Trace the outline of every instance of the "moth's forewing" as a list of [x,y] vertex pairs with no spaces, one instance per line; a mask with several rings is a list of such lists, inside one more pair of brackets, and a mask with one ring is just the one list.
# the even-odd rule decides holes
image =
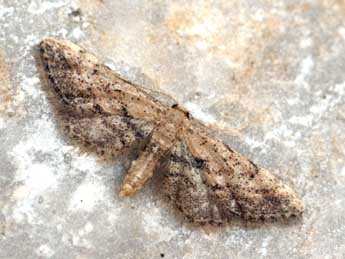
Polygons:
[[47,38],[40,43],[39,47],[43,66],[50,85],[66,106],[70,107],[72,111],[77,112],[82,118],[84,114],[97,114],[101,113],[105,115],[124,115],[154,123],[162,117],[162,112],[166,111],[166,107],[135,85],[123,79],[116,73],[103,64],[94,56],[80,47],[68,41],[55,38]]
[[53,103],[61,121],[61,125],[72,138],[78,140],[83,146],[96,151],[100,156],[115,157],[120,154],[124,154],[126,150],[136,149],[141,146],[137,144],[145,142],[149,134],[165,110],[165,106],[137,87],[123,79],[104,65],[94,56],[80,47],[68,41],[56,38],[46,38],[39,45],[40,59],[45,81],[58,99]]
[[205,130],[191,126],[191,128],[185,132],[185,138],[190,156],[196,160],[201,160],[204,166],[202,171],[204,184],[208,189],[209,202],[215,203],[224,218],[228,218],[235,214],[243,218],[250,219],[264,219],[287,218],[294,216],[300,216],[304,208],[302,202],[294,191],[280,180],[264,169],[260,168],[247,158],[232,150],[225,144],[209,135]]
[[235,217],[253,220],[283,219],[301,215],[303,211],[303,203],[294,191],[277,178],[265,170],[257,166],[247,158],[232,150],[226,145],[209,134],[205,128],[192,120],[187,126],[179,142],[177,142],[166,157],[164,166],[162,167],[163,189],[166,195],[184,216],[194,223],[215,225],[229,221]]

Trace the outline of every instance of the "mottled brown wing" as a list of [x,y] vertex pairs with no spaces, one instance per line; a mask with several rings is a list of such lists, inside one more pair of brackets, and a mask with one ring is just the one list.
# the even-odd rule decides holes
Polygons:
[[182,137],[182,141],[177,142],[166,159],[166,164],[163,172],[164,176],[163,184],[165,193],[176,206],[190,221],[201,224],[218,224],[228,221],[235,216],[247,219],[266,219],[287,218],[291,216],[299,216],[303,210],[303,205],[293,190],[265,170],[260,168],[243,156],[232,150],[228,146],[212,137],[203,128],[194,125],[189,128]]
[[123,79],[103,64],[99,62],[97,58],[78,46],[68,41],[55,38],[47,38],[40,43],[40,56],[46,81],[58,100],[56,109],[62,119],[69,134],[86,146],[92,147],[100,154],[114,155],[129,147],[135,147],[138,142],[144,141],[154,126],[166,112],[166,107],[154,98],[146,91]]
[[96,152],[100,156],[105,159],[111,159],[118,156],[120,154],[125,155],[133,151],[139,150],[149,136],[153,128],[153,124],[137,119],[114,115],[112,116],[98,116],[82,118],[74,117],[66,117],[63,121],[63,126],[65,131],[70,137],[83,145],[87,150]]
[[185,142],[182,140],[175,144],[170,153],[164,158],[163,167],[161,167],[163,192],[167,197],[184,216],[190,221],[199,224],[217,224],[222,223],[222,219],[218,205],[211,196],[212,195],[206,183],[204,170],[204,165],[202,161],[192,156]]

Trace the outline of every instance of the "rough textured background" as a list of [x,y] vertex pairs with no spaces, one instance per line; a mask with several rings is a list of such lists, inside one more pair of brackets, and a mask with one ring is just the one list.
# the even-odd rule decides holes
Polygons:
[[[40,0],[26,1],[0,0],[0,254],[0,258],[188,258],[345,258],[345,252],[345,133],[345,2],[341,0],[287,1],[260,0],[183,1],[55,0]],[[132,199],[120,199],[117,194],[123,175],[122,164],[108,165],[98,162],[95,157],[81,154],[76,146],[70,146],[58,132],[48,101],[39,81],[33,57],[33,48],[44,36],[59,35],[85,46],[128,79],[163,91],[175,97],[197,117],[224,130],[223,139],[230,145],[288,182],[301,194],[306,206],[305,218],[293,225],[252,225],[237,223],[221,229],[194,228],[182,222],[155,193],[152,183]]]

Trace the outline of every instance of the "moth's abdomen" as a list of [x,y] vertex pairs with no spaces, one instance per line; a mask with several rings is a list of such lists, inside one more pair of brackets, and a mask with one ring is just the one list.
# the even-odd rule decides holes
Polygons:
[[153,130],[149,139],[146,145],[135,161],[133,161],[127,172],[120,191],[120,196],[130,196],[132,195],[143,187],[148,179],[152,176],[159,162],[171,148],[177,140],[186,119],[185,113],[175,109],[170,109],[166,116],[161,119]]

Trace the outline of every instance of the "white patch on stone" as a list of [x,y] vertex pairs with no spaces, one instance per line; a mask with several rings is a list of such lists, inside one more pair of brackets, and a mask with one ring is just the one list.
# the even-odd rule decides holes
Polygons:
[[338,30],[338,32],[342,39],[345,41],[345,27],[340,27]]
[[202,40],[199,40],[195,42],[196,47],[201,50],[206,50],[208,49],[208,45],[207,42],[206,42]]
[[89,27],[90,23],[86,22],[83,22],[81,26],[84,30],[85,29],[88,27]]
[[343,166],[340,172],[340,175],[345,177],[345,166]]
[[72,242],[73,246],[87,248],[91,248],[92,246],[89,241],[88,239],[87,241],[87,239],[80,236],[76,234],[73,234],[72,232]]
[[259,9],[254,13],[253,18],[254,20],[259,22],[263,22],[265,18],[265,13],[262,9]]
[[[293,116],[287,121],[291,124],[300,125],[308,128],[313,127],[313,124],[317,125],[324,113],[331,110],[339,104],[344,102],[345,94],[345,83],[338,84],[331,87],[327,90],[327,94],[323,94],[323,92],[315,92],[315,99],[319,99],[315,104],[310,107],[309,111],[310,112],[303,116]],[[275,139],[281,141],[285,145],[289,147],[293,147],[297,141],[299,141],[301,134],[299,131],[292,131],[288,125],[282,125],[277,127],[270,132],[266,133],[265,140]]]
[[340,98],[345,96],[345,82],[338,84],[335,85],[334,90]]
[[73,29],[70,35],[70,37],[74,39],[75,40],[79,40],[85,36],[84,32],[78,27],[77,27]]
[[68,33],[68,31],[64,28],[60,29],[58,32],[57,30],[57,35],[61,36],[62,38],[66,38]]
[[72,0],[72,2],[70,4],[70,9],[72,10],[76,10],[80,8],[80,4],[78,0]]
[[174,230],[170,228],[166,225],[162,223],[162,218],[161,209],[155,208],[151,208],[148,213],[144,213],[142,221],[143,221],[142,226],[143,224],[144,230],[145,232],[151,235],[154,232],[157,237],[155,240],[157,243],[162,242],[167,242],[171,240],[172,238],[178,234],[178,231]]
[[85,226],[85,232],[88,233],[92,232],[94,228],[91,222],[87,222]]
[[313,42],[311,38],[305,38],[301,39],[299,46],[300,44],[300,48],[305,49],[311,47],[313,44]]
[[310,127],[312,124],[313,120],[313,116],[309,114],[310,115],[302,116],[292,116],[288,121],[293,124],[298,124],[306,127]]
[[262,245],[259,251],[260,251],[260,254],[265,257],[266,255],[267,257],[267,249],[268,243],[268,239],[264,239],[266,240],[263,240]]
[[318,120],[326,111],[331,109],[340,103],[344,101],[345,93],[345,82],[333,86],[327,91],[331,93],[330,94],[326,94],[321,100],[312,106],[310,107],[310,111],[314,116],[314,120]]
[[246,144],[252,148],[250,149],[253,149],[257,147],[261,147],[265,144],[252,138],[248,136],[246,136],[245,139]]
[[40,89],[39,83],[40,81],[38,77],[36,76],[32,77],[30,77],[24,78],[24,79],[21,83],[21,87],[25,93],[29,96],[34,97],[32,98],[36,98],[39,96],[39,92],[38,89]]
[[12,38],[15,43],[18,43],[19,41],[19,37],[16,35],[10,35],[11,39]]
[[70,202],[69,209],[72,211],[84,210],[85,211],[92,211],[93,209],[100,201],[105,200],[105,189],[104,185],[101,181],[96,178],[91,178],[93,179],[88,179],[78,187],[76,191],[74,193]]
[[[19,50],[21,54],[21,56],[26,57],[29,55],[32,59],[33,58],[32,54],[33,46],[34,46],[39,43],[39,38],[33,33],[29,34],[27,34],[23,41]],[[17,78],[21,78],[23,82],[27,77],[27,74],[19,72],[17,75],[19,77]]]
[[21,181],[25,182],[25,186],[29,187],[30,189],[30,195],[36,196],[44,191],[49,188],[56,185],[56,177],[54,173],[54,168],[51,167],[46,164],[31,164],[31,165],[26,168],[25,167],[25,172],[17,172],[17,176],[16,181]]
[[189,37],[187,36],[192,36],[209,37],[214,31],[214,27],[212,26],[210,26],[210,24],[206,22],[202,22],[204,23],[197,23],[190,27],[182,29],[178,29],[177,32],[180,36],[184,36]]
[[[32,224],[38,223],[37,212],[35,209],[39,196],[48,191],[53,190],[58,186],[59,179],[63,177],[64,170],[59,171],[59,175],[55,172],[59,170],[55,164],[51,164],[46,162],[42,163],[37,160],[37,153],[55,153],[56,149],[58,150],[61,144],[55,137],[55,131],[53,125],[47,118],[43,118],[42,120],[36,121],[34,125],[30,125],[31,130],[35,130],[28,135],[27,139],[20,142],[8,153],[13,159],[13,164],[16,165],[15,180],[18,186],[11,195],[16,200],[12,210],[14,219],[21,222],[26,217],[29,223]],[[63,160],[62,155],[58,153],[56,158]]]
[[299,98],[293,97],[295,98],[288,98],[286,101],[288,104],[292,106],[300,103],[300,98]]
[[50,10],[54,9],[59,8],[65,5],[64,1],[54,0],[56,1],[48,1],[36,0],[32,0],[27,10],[30,13],[34,15],[37,15],[42,14],[47,11]]
[[314,66],[314,62],[312,56],[308,55],[306,58],[302,60],[300,68],[300,72],[297,76],[295,80],[295,83],[300,84],[305,84],[305,81],[310,74]]
[[280,125],[279,127],[275,128],[271,131],[266,134],[265,137],[265,141],[270,140],[278,140],[278,141],[283,143],[285,146],[290,147],[294,147],[300,136],[298,133],[299,132],[295,132],[285,125]]
[[60,232],[62,231],[63,227],[63,225],[61,224],[57,224],[56,227],[57,231]]
[[5,127],[5,123],[4,119],[0,117],[0,129],[4,129]]
[[68,238],[66,234],[63,238],[63,241],[68,242],[70,241],[68,240],[72,240],[73,245],[78,247],[91,248],[92,246],[89,239],[86,236],[94,230],[94,228],[91,222],[87,222],[84,227],[80,229],[76,232],[77,231],[73,230],[67,235],[69,236]]
[[0,19],[3,18],[3,17],[5,14],[10,15],[12,15],[14,11],[14,8],[12,7],[8,7],[0,6]]
[[87,222],[84,227],[85,228],[80,229],[78,232],[79,236],[84,236],[88,234],[93,231],[94,228],[92,224],[93,223]]
[[36,253],[38,254],[40,258],[43,257],[48,258],[52,257],[55,253],[55,251],[50,248],[47,244],[43,244],[45,245],[41,245],[37,250],[36,248]]
[[80,154],[80,153],[77,149],[74,153],[73,151],[72,154],[75,154],[71,162],[71,166],[75,169],[79,171],[92,172],[96,171],[98,167],[97,161],[96,158],[90,155],[86,154]]
[[118,224],[118,218],[119,216],[122,212],[122,207],[115,207],[116,203],[113,203],[108,212],[108,216],[107,219],[111,225],[115,225]]
[[230,67],[233,68],[239,68],[240,66],[240,64],[236,62],[234,62],[234,61],[229,58],[231,57],[227,57],[225,58],[224,59],[224,63]]
[[42,164],[33,164],[25,169],[25,172],[21,170],[17,171],[18,176],[16,181],[23,183],[14,190],[12,197],[16,200],[16,204],[13,210],[13,216],[18,222],[22,221],[25,216],[29,223],[33,224],[38,222],[36,218],[36,212],[34,206],[37,202],[38,198],[42,193],[48,189],[51,190],[57,187],[57,176],[53,173],[54,169],[46,165]]
[[[224,25],[226,20],[224,16],[220,11],[216,9],[212,9],[211,11],[199,17],[194,17],[189,25],[189,26],[182,27],[177,29],[176,32],[179,36],[187,39],[194,38],[199,39],[195,43],[195,45],[198,49],[208,51],[209,47],[214,47],[215,44],[214,39],[215,36]],[[219,49],[226,48],[222,44],[217,44],[217,48]]]

